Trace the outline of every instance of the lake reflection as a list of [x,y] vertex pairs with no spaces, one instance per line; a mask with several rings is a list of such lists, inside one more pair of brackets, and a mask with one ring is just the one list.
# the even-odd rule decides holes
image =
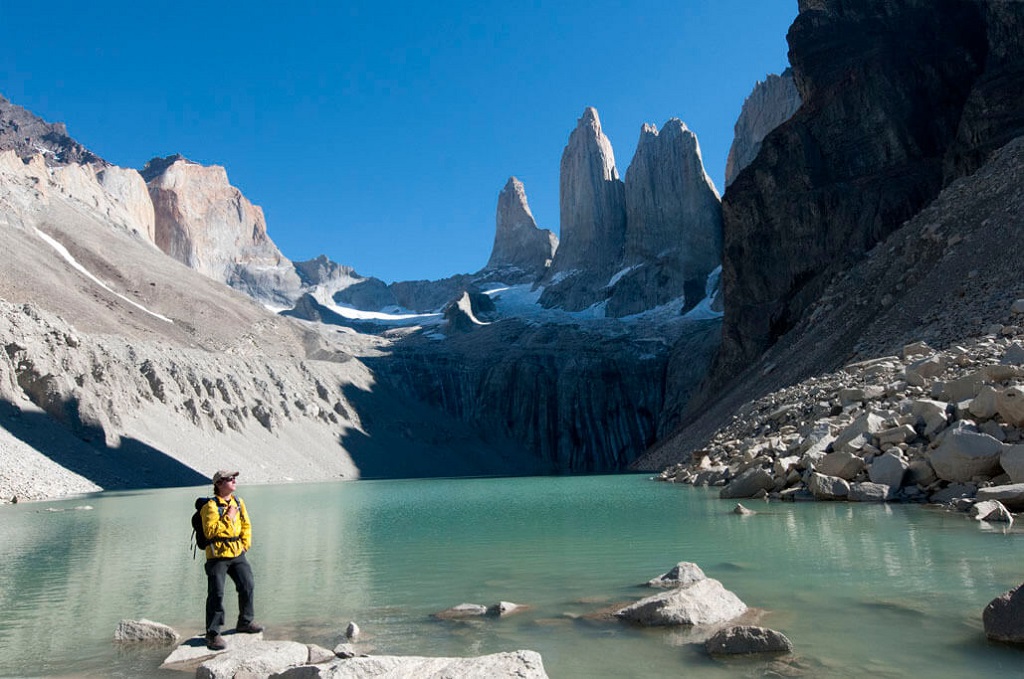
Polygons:
[[[698,677],[764,676],[775,669],[767,661],[711,661],[683,630],[642,630],[586,616],[614,603],[632,601],[648,593],[637,586],[684,560],[695,562],[752,606],[766,611],[761,623],[787,633],[798,649],[795,664],[810,676],[1024,676],[1024,653],[985,641],[980,613],[989,600],[1023,580],[1018,531],[987,530],[960,514],[913,506],[830,503],[785,504],[744,501],[758,515],[745,517],[730,513],[736,501],[719,501],[715,491],[655,483],[641,476],[393,481],[240,487],[256,529],[251,559],[257,579],[257,615],[271,638],[292,638],[333,648],[350,619],[357,622],[377,654],[466,655],[527,648],[540,652],[551,677],[693,676]],[[118,648],[111,641],[118,619],[143,617],[170,624],[184,634],[200,633],[205,586],[201,555],[194,562],[188,546],[192,500],[207,488],[102,495],[56,503],[0,507],[0,676],[184,676],[156,670],[166,650]],[[434,621],[430,614],[463,602],[493,604],[501,599],[531,606],[528,611],[506,618],[457,623]],[[227,597],[229,622],[237,610]]]

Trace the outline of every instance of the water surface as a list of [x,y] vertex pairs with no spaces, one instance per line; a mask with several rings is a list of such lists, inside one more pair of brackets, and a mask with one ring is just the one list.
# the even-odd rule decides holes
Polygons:
[[[990,599],[1024,580],[1022,532],[984,527],[959,514],[913,506],[746,502],[758,515],[741,518],[712,491],[652,482],[645,475],[597,477],[386,481],[240,487],[256,529],[250,558],[257,578],[257,616],[271,638],[289,638],[334,647],[350,619],[358,623],[377,654],[472,655],[525,648],[540,652],[551,677],[759,677],[779,669],[766,661],[712,661],[680,630],[635,628],[592,616],[603,608],[651,593],[637,586],[683,560],[695,562],[751,606],[766,611],[760,623],[786,633],[797,647],[796,665],[812,676],[1024,677],[1024,651],[985,641],[980,613]],[[191,503],[205,488],[105,494],[53,503],[19,504],[0,509],[0,676],[179,677],[187,675],[156,669],[167,650],[116,646],[110,641],[120,618],[145,618],[165,622],[187,635],[201,633],[205,581],[201,556],[194,562],[189,548]],[[433,621],[430,614],[463,602],[492,604],[502,600],[529,605],[529,610],[507,618],[454,622]],[[237,609],[228,595],[229,623]]]

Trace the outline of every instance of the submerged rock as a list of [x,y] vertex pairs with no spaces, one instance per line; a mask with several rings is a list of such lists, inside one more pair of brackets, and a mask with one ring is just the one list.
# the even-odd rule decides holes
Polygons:
[[792,652],[793,646],[790,640],[782,633],[771,629],[753,626],[733,626],[719,631],[705,642],[705,649],[711,655],[740,655],[782,653]]

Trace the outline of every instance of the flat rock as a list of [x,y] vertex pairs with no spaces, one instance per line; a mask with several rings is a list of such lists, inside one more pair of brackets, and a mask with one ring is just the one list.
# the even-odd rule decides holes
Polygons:
[[995,500],[1000,502],[1005,506],[1012,511],[1020,511],[1024,510],[1024,483],[1018,483],[999,486],[994,486],[978,489],[975,497],[978,501]]
[[467,658],[401,656],[375,656],[340,659],[327,664],[296,667],[271,675],[272,679],[333,679],[381,677],[413,677],[420,679],[500,679],[505,677],[519,679],[547,679],[547,675],[540,655],[532,650],[519,650]]
[[705,625],[723,622],[734,619],[746,611],[747,607],[735,594],[728,590],[717,580],[709,578],[691,584],[675,588],[641,600],[616,612],[616,617],[628,621],[647,626],[688,625]]
[[847,498],[850,502],[885,502],[891,499],[893,494],[893,490],[891,486],[885,484],[868,482],[852,483]]
[[228,650],[204,661],[196,671],[196,679],[232,679],[245,676],[264,677],[297,665],[305,664],[309,661],[310,651],[306,644],[292,641],[259,641],[253,644]]
[[227,645],[227,649],[216,651],[207,648],[205,637],[199,636],[189,638],[177,647],[162,663],[161,669],[188,670],[193,670],[207,660],[219,654],[223,654],[233,650],[243,649],[263,641],[263,632],[255,634],[236,634],[226,633],[222,635]]

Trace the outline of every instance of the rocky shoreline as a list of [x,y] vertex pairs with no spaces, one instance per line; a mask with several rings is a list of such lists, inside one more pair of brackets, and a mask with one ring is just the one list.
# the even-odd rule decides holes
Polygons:
[[1004,323],[986,327],[983,335],[940,350],[921,342],[905,345],[901,354],[852,363],[838,372],[808,379],[747,404],[687,462],[668,467],[656,478],[669,482],[721,487],[720,498],[762,498],[778,500],[839,500],[869,502],[938,503],[967,511],[973,508],[978,519],[1012,521],[1012,512],[1024,509],[1024,302],[1015,300]]

